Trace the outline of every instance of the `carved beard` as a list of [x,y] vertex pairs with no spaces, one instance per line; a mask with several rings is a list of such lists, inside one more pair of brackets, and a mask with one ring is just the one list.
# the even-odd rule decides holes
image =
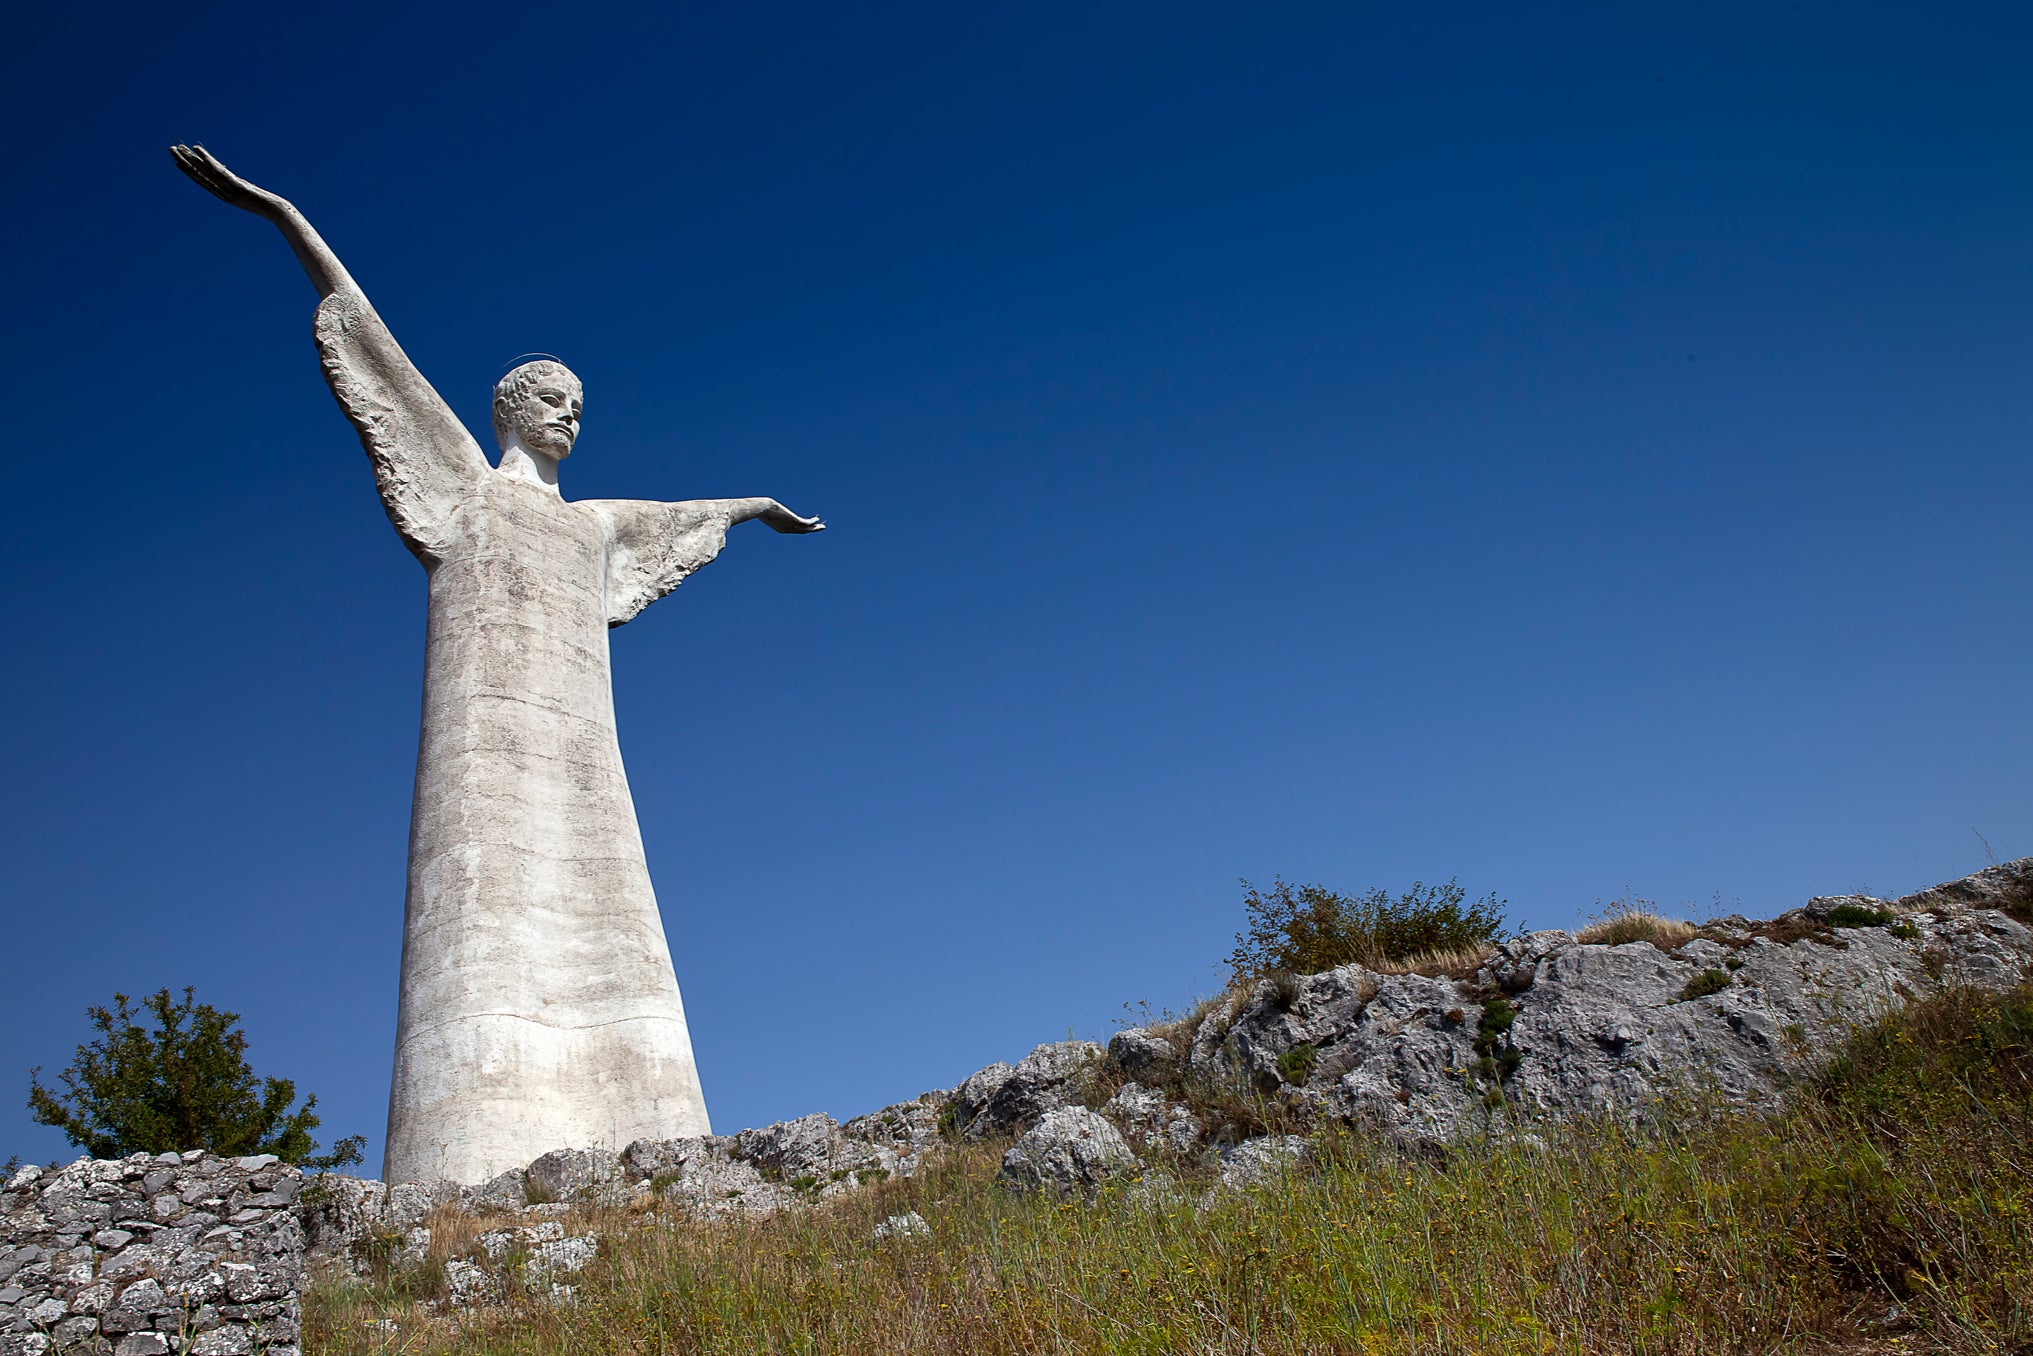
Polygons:
[[527,447],[562,460],[569,456],[572,449],[572,440],[564,431],[549,423],[545,417],[550,408],[541,401],[531,399],[511,409],[510,425]]

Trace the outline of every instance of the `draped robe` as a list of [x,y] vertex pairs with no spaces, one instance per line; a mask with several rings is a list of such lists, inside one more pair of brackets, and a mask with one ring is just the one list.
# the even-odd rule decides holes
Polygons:
[[391,523],[429,574],[424,694],[410,842],[397,1036],[383,1180],[480,1182],[552,1150],[710,1133],[676,979],[617,742],[606,635],[718,555],[730,523],[728,502],[564,501],[553,490],[496,472],[444,401],[415,370],[362,294],[343,288],[320,304],[314,329],[327,381],[365,446]]

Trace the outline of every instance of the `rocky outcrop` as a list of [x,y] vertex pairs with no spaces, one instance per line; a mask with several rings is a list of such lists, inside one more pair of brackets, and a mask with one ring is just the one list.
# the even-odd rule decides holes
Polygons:
[[[958,1085],[845,1122],[815,1114],[733,1135],[639,1140],[623,1149],[561,1148],[481,1185],[381,1183],[328,1175],[311,1181],[269,1158],[224,1160],[194,1153],[20,1170],[0,1193],[0,1356],[34,1356],[71,1348],[107,1356],[294,1354],[299,1274],[311,1263],[369,1271],[423,1261],[444,1210],[483,1217],[493,1226],[443,1265],[450,1304],[484,1303],[515,1293],[562,1297],[603,1246],[596,1233],[567,1231],[584,1208],[657,1203],[695,1215],[764,1214],[824,1202],[886,1178],[912,1176],[952,1143],[1009,1140],[999,1177],[1008,1187],[1079,1198],[1152,1167],[1140,1189],[1171,1189],[1197,1173],[1231,1189],[1272,1182],[1308,1156],[1308,1140],[1289,1133],[1238,1139],[1237,1106],[1273,1105],[1292,1128],[1337,1124],[1373,1127],[1400,1144],[1425,1150],[1537,1119],[1610,1108],[1643,1114],[1681,1092],[1767,1106],[1856,1027],[1954,984],[2004,990],[2033,973],[2033,859],[2023,859],[1892,902],[1861,896],[1822,897],[1766,923],[1735,917],[1612,945],[1547,930],[1507,941],[1456,974],[1383,973],[1352,965],[1309,976],[1276,975],[1210,1003],[1188,1024],[1117,1032],[1106,1048],[1081,1040],[1043,1044],[1015,1064],[993,1063]],[[897,1215],[875,1230],[886,1241],[924,1233],[922,1219]]]
[[1895,903],[1855,896],[1820,898],[1767,924],[1726,918],[1674,943],[1587,944],[1562,931],[1537,932],[1501,945],[1476,972],[1457,978],[1375,973],[1358,966],[1258,983],[1229,1016],[1217,1010],[1193,1033],[1190,1072],[1210,1084],[1245,1085],[1280,1100],[1302,1120],[1374,1125],[1401,1142],[1434,1145],[1538,1116],[1653,1105],[1668,1092],[1707,1092],[1741,1105],[1764,1105],[1855,1027],[1954,983],[1998,990],[2020,982],[2033,960],[2033,931],[2001,910],[1956,904],[1960,898],[1998,899],[2033,874],[2017,863]]
[[1143,1028],[1132,1027],[1115,1033],[1107,1044],[1107,1059],[1118,1069],[1132,1079],[1162,1080],[1176,1071],[1178,1052],[1171,1039]]
[[295,1215],[303,1175],[270,1156],[224,1159],[192,1152],[104,1161],[82,1159],[58,1170],[21,1167],[0,1191],[0,1356],[29,1356],[72,1351],[122,1356],[241,1356],[246,1353],[297,1356],[300,1270],[305,1239]]
[[1119,1088],[1099,1110],[1120,1126],[1128,1137],[1146,1150],[1179,1155],[1189,1154],[1201,1144],[1203,1131],[1201,1122],[1186,1104],[1172,1100],[1161,1091],[1130,1082]]
[[1060,1196],[1092,1195],[1112,1177],[1136,1169],[1139,1159],[1108,1119],[1082,1107],[1062,1106],[1049,1111],[1005,1153],[998,1179],[1018,1189],[1044,1190]]
[[2033,858],[1890,902],[1859,896],[1822,897],[1766,923],[1737,918],[1660,929],[1655,940],[1600,945],[1554,930],[1509,940],[1455,975],[1390,974],[1351,965],[1311,976],[1276,976],[1223,996],[1186,1026],[1118,1031],[1105,1048],[1082,1040],[1042,1044],[1016,1064],[992,1063],[957,1086],[841,1123],[819,1114],[726,1136],[637,1141],[618,1154],[596,1149],[559,1150],[481,1186],[383,1186],[328,1178],[302,1219],[316,1253],[358,1256],[361,1237],[412,1250],[424,1215],[451,1204],[473,1214],[655,1200],[698,1214],[763,1214],[822,1202],[884,1178],[913,1175],[947,1143],[1011,1139],[1004,1181],[1078,1194],[1134,1161],[1149,1160],[1171,1173],[1199,1162],[1225,1185],[1249,1184],[1298,1159],[1303,1141],[1268,1135],[1237,1145],[1234,1107],[1260,1099],[1298,1128],[1337,1123],[1373,1127],[1402,1144],[1428,1148],[1541,1118],[1613,1107],[1642,1112],[1674,1092],[1711,1094],[1741,1105],[1766,1105],[1854,1027],[1952,984],[2006,988],[2033,966],[2033,934],[2010,910],[2033,916]]
[[1065,1041],[1040,1045],[1014,1067],[997,1064],[980,1071],[962,1084],[956,1095],[955,1122],[964,1138],[973,1141],[1018,1133],[1053,1110],[1076,1102],[1105,1053],[1102,1046],[1087,1041]]

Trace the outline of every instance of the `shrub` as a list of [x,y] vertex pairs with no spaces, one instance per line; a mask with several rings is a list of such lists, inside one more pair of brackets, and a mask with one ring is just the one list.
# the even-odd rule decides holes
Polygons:
[[[1522,1063],[1522,1054],[1509,1042],[1508,1035],[1518,1015],[1516,1007],[1502,996],[1493,996],[1484,1004],[1473,1046],[1479,1058],[1475,1070],[1479,1077],[1500,1082],[1508,1079]],[[1493,1109],[1503,1104],[1500,1093],[1496,1100],[1484,1103]]]
[[1440,953],[1480,953],[1505,930],[1504,902],[1492,894],[1469,905],[1455,881],[1431,888],[1420,882],[1395,899],[1380,887],[1360,896],[1343,895],[1316,884],[1296,886],[1280,878],[1265,892],[1244,881],[1248,931],[1238,934],[1229,962],[1237,983],[1272,970],[1312,974],[1355,962],[1372,968],[1388,968]]
[[1725,970],[1711,968],[1700,971],[1687,982],[1680,994],[1678,1001],[1689,1001],[1719,993],[1730,986],[1731,977]]
[[[363,1136],[338,1140],[330,1153],[320,1155],[312,1133],[320,1124],[314,1095],[292,1112],[296,1087],[289,1079],[257,1078],[245,1059],[247,1038],[237,1027],[240,1015],[197,1003],[189,986],[179,1004],[166,988],[142,1000],[142,1013],[132,1008],[126,994],[116,994],[114,1008],[92,1007],[87,1011],[101,1038],[78,1047],[73,1063],[61,1072],[62,1094],[43,1087],[32,1069],[29,1108],[39,1123],[57,1128],[96,1158],[202,1149],[226,1156],[274,1154],[285,1162],[316,1168],[334,1168],[360,1162]],[[154,1016],[158,1029],[151,1031],[135,1019],[145,1013]]]
[[1831,928],[1846,929],[1886,926],[1894,920],[1889,912],[1852,904],[1844,904],[1834,907],[1828,914],[1826,920]]

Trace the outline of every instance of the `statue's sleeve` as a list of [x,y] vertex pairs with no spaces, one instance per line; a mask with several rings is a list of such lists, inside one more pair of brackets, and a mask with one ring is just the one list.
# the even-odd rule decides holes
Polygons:
[[714,559],[722,549],[732,520],[729,500],[669,502],[626,500],[592,500],[579,503],[599,515],[607,525],[606,602],[609,627],[625,624],[653,602],[674,590],[684,579]]
[[362,293],[343,288],[327,297],[317,309],[313,330],[326,380],[368,454],[387,515],[409,549],[427,563],[437,560],[452,512],[481,484],[490,467],[475,440],[446,403],[415,368]]

